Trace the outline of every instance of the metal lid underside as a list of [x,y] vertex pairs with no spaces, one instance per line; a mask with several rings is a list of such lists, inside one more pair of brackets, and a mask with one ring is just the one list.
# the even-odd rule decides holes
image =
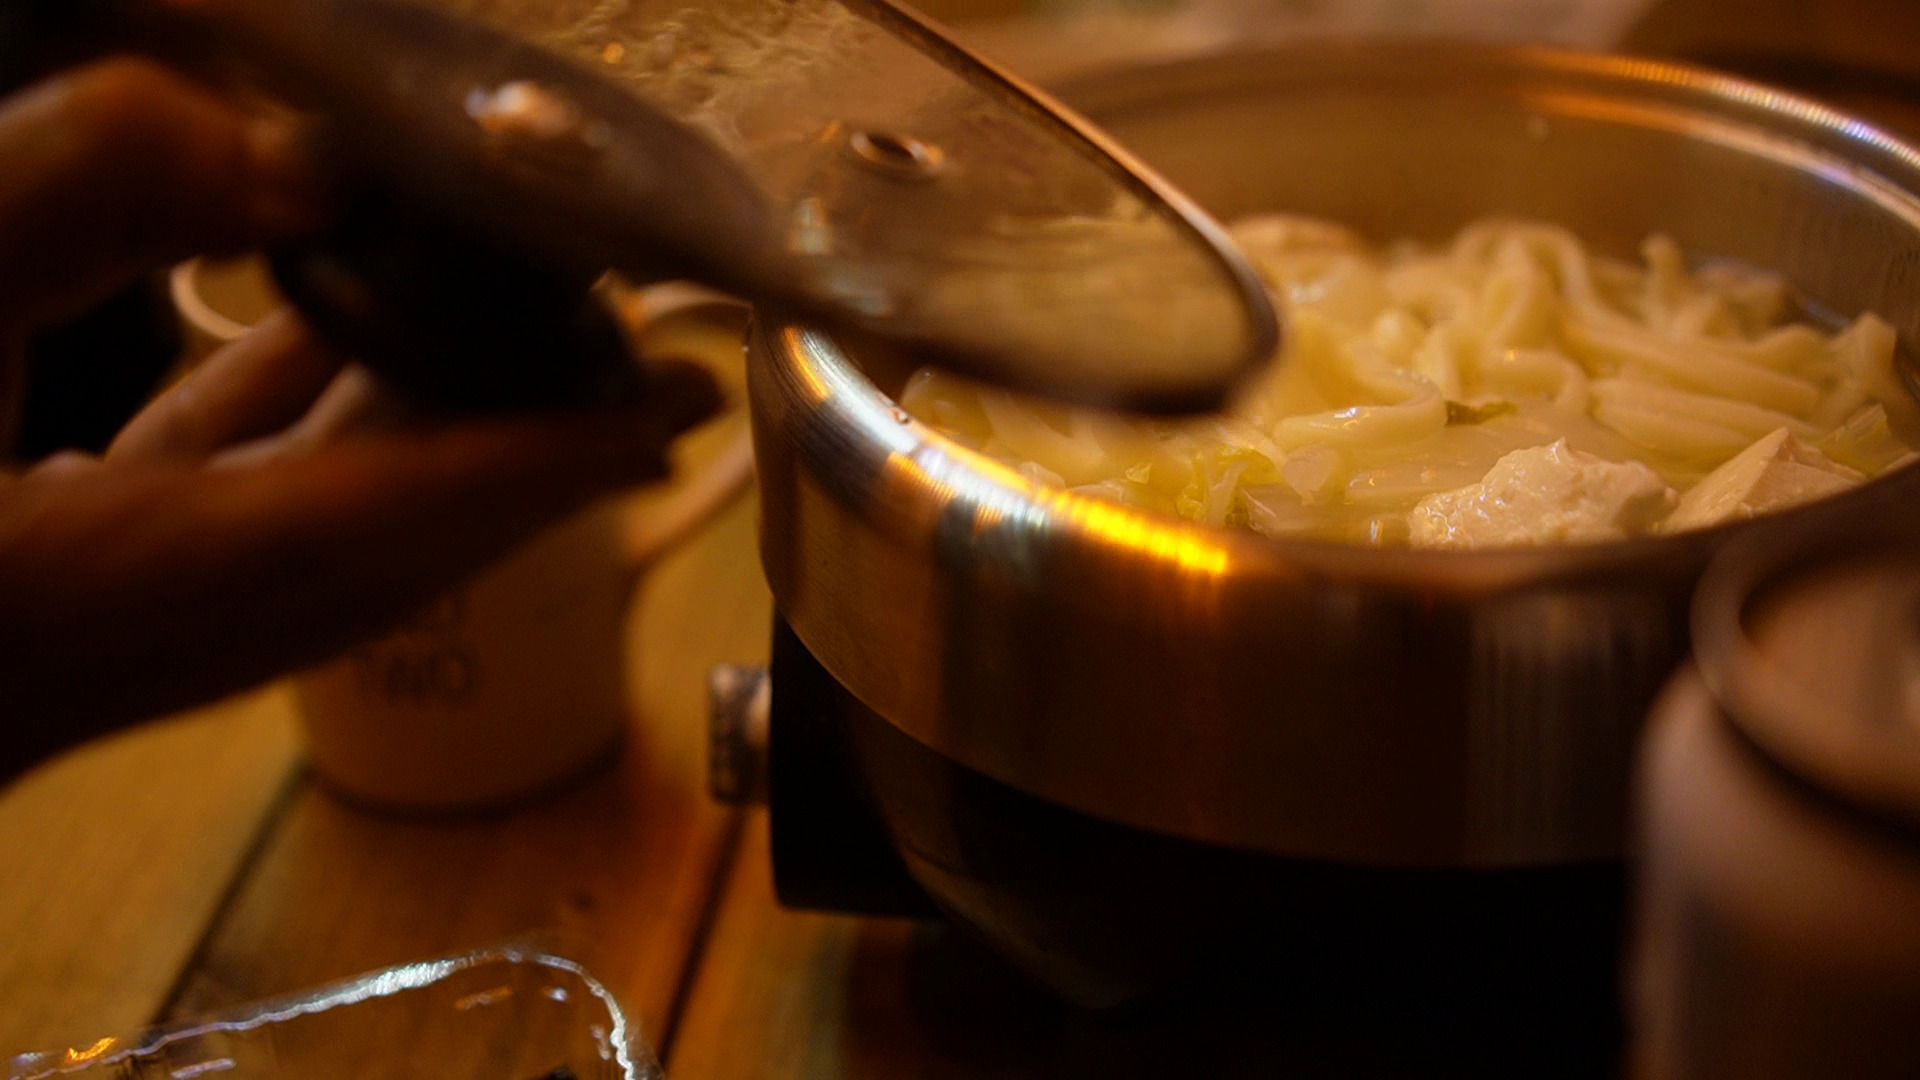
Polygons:
[[272,57],[276,80],[327,113],[353,153],[407,196],[560,264],[692,277],[825,323],[907,346],[915,355],[1003,383],[1094,403],[1167,411],[1213,408],[1273,354],[1278,332],[1264,290],[1215,225],[1170,188],[1052,104],[964,52],[916,17],[878,0],[442,0],[431,8],[392,0],[240,0],[218,7],[234,42]]

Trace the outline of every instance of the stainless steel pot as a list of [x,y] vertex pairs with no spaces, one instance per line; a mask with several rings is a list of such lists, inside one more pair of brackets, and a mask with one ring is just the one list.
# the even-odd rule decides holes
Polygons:
[[[876,714],[937,754],[1019,791],[1096,818],[1197,842],[1274,854],[1382,866],[1546,867],[1620,855],[1630,750],[1647,703],[1686,649],[1686,601],[1707,555],[1745,525],[1619,544],[1459,554],[1374,550],[1213,530],[1031,485],[946,441],[893,406],[890,377],[803,325],[766,322],[753,335],[750,380],[762,498],[764,565],[783,615],[828,673]],[[1629,255],[1648,232],[1665,231],[1688,249],[1783,270],[1813,305],[1844,314],[1873,309],[1893,323],[1910,349],[1920,338],[1920,152],[1802,99],[1676,65],[1530,49],[1354,45],[1250,52],[1118,73],[1067,89],[1065,98],[1220,217],[1280,208],[1340,219],[1378,237],[1440,237],[1479,214],[1525,214],[1566,223],[1603,251]],[[1911,479],[1911,468],[1835,501],[1870,500]],[[1785,515],[1800,519],[1833,512],[1832,502]]]

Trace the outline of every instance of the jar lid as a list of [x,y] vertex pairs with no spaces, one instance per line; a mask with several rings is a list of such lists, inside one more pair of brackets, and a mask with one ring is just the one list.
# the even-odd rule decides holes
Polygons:
[[1920,828],[1920,521],[1886,520],[1763,532],[1724,551],[1704,576],[1693,611],[1695,653],[1704,679],[1737,728],[1779,765],[1815,787],[1873,814]]

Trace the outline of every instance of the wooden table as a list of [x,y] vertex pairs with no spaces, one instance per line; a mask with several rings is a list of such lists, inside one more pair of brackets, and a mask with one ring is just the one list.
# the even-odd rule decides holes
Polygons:
[[[562,795],[494,818],[430,822],[387,819],[341,804],[304,773],[290,696],[279,686],[144,727],[55,760],[0,795],[0,1053],[65,1047],[398,963],[541,932],[566,941],[636,1014],[674,1080],[825,1078],[1251,1075],[1216,1057],[1206,1071],[1187,1070],[1190,1028],[1145,1028],[1061,1007],[953,932],[931,925],[785,911],[773,901],[765,812],[731,809],[706,797],[704,673],[713,662],[764,660],[772,604],[757,569],[751,499],[739,498],[645,574],[632,619],[634,726],[620,761]],[[1368,1032],[1289,1031],[1277,1046],[1297,1076],[1351,1076],[1342,1066],[1378,1057],[1403,1076],[1407,1050]]]
[[128,733],[52,762],[1,794],[0,798],[0,1051],[86,1044],[99,1037],[400,962],[545,930],[588,945],[588,959],[663,1047],[671,1041],[712,915],[750,855],[743,850],[744,813],[709,800],[704,785],[704,672],[711,663],[764,658],[771,603],[755,562],[751,500],[736,497],[708,526],[645,573],[632,618],[634,719],[620,761],[563,793],[507,815],[471,820],[401,822],[342,805],[305,775],[290,696],[279,686]]
[[[772,900],[765,815],[711,802],[704,787],[705,672],[712,663],[764,659],[771,605],[755,556],[751,499],[741,496],[652,565],[644,576],[631,619],[633,731],[619,762],[556,797],[503,817],[435,822],[388,820],[341,805],[305,775],[289,696],[279,686],[146,726],[63,757],[0,792],[0,1052],[86,1044],[101,1036],[406,961],[548,929],[587,947],[586,960],[633,1009],[675,1079],[1235,1075],[1285,1065],[1291,1075],[1419,1075],[1390,1032],[1292,1030],[1264,1068],[1204,1054],[1193,1032],[1143,1032],[1056,1006],[952,934],[913,924],[782,911]],[[1664,3],[1631,39],[1651,50],[1779,60],[1768,34],[1885,78],[1852,81],[1838,90],[1892,123],[1920,131],[1920,113],[1898,87],[1920,72],[1920,8],[1903,0],[1767,0],[1728,18],[1725,3]]]

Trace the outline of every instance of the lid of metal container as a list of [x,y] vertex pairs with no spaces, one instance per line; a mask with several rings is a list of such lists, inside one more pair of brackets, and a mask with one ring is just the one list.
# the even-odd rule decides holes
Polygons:
[[1052,101],[988,65],[889,0],[440,0],[428,6],[402,0],[117,0],[118,7],[191,23],[185,35],[243,57],[272,88],[322,112],[343,144],[405,196],[499,240],[563,265],[691,277],[827,324],[909,347],[921,358],[1007,384],[1089,402],[1167,412],[1212,408],[1274,352],[1278,330],[1265,291],[1217,226],[1176,191]]
[[1920,827],[1920,526],[1880,526],[1865,532],[1843,529],[1800,543],[1755,543],[1729,550],[1710,568],[1697,595],[1694,612],[1695,651],[1703,675],[1734,724],[1775,762],[1814,786],[1871,813]]

